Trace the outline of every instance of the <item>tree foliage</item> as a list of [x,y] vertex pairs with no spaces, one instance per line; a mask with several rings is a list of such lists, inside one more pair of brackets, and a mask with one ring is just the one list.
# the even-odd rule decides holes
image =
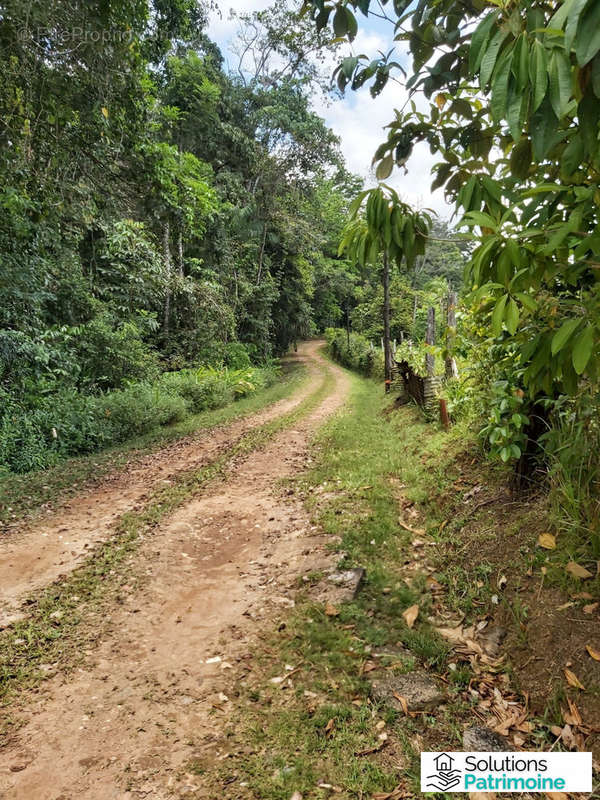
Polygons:
[[[600,61],[599,6],[595,0],[567,0],[559,3],[525,0],[516,2],[436,0],[408,3],[363,0],[326,4],[320,0],[307,0],[305,8],[322,31],[328,24],[338,36],[354,39],[360,15],[381,15],[390,22],[390,52],[370,60],[366,55],[344,59],[336,69],[339,88],[368,86],[377,96],[392,77],[403,80],[412,98],[392,116],[387,137],[375,154],[378,177],[385,179],[395,167],[409,165],[415,143],[424,141],[439,159],[434,169],[433,189],[443,188],[475,242],[467,273],[470,302],[488,346],[503,352],[495,363],[505,363],[508,394],[524,391],[537,417],[547,418],[548,404],[564,395],[572,397],[597,379],[600,366],[600,327],[598,181],[600,162]],[[409,50],[411,68],[401,65],[392,52],[395,43]],[[529,428],[524,438],[539,438],[541,431]]]

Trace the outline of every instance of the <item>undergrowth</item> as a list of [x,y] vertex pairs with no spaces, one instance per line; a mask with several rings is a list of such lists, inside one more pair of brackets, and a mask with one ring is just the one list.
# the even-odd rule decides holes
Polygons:
[[0,415],[0,472],[25,473],[50,467],[63,458],[97,451],[160,427],[180,422],[190,415],[221,407],[270,385],[277,379],[277,371],[274,367],[258,368],[250,367],[238,370],[206,368],[188,369],[164,374],[153,383],[140,382],[99,394],[88,394],[72,389],[50,394],[20,399],[1,390],[2,408]]
[[21,475],[10,473],[0,474],[0,523],[15,523],[26,514],[30,515],[45,504],[54,502],[57,497],[78,492],[83,484],[91,479],[96,479],[126,464],[133,457],[142,453],[149,453],[170,442],[246,416],[269,404],[291,395],[306,377],[306,371],[301,364],[284,365],[284,371],[274,383],[247,394],[234,403],[222,407],[187,415],[180,421],[173,424],[151,429],[144,434],[128,438],[124,443],[107,448],[98,453],[60,460],[55,466]]

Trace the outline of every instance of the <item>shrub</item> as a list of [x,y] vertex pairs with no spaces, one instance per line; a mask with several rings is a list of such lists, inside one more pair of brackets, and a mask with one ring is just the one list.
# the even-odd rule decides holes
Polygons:
[[220,370],[212,368],[187,369],[176,373],[166,373],[155,383],[134,383],[124,388],[97,395],[83,394],[73,389],[37,398],[35,406],[27,405],[26,401],[17,402],[5,391],[0,390],[1,413],[0,420],[0,469],[21,473],[47,468],[60,458],[93,452],[160,427],[180,421],[190,414],[221,407],[272,383],[278,375],[277,367],[270,366],[262,369]]
[[225,363],[227,367],[234,369],[243,369],[251,366],[251,359],[247,347],[243,344],[239,342],[230,342],[225,347]]
[[380,348],[375,347],[364,337],[359,334],[351,333],[348,346],[348,333],[341,329],[328,328],[325,332],[328,348],[332,358],[350,369],[354,370],[368,377],[383,379],[384,375],[384,358]]
[[77,335],[72,338],[70,344],[80,368],[81,377],[80,386],[87,389],[108,389],[121,387],[127,380],[145,381],[155,379],[158,374],[157,358],[142,339],[142,333],[138,325],[132,321],[123,322],[114,327],[110,314],[102,314],[78,329]]
[[185,369],[178,372],[165,373],[161,378],[161,384],[184,399],[190,412],[197,413],[207,409],[213,409],[225,406],[234,399],[234,394],[227,380],[224,376],[224,371],[220,371],[209,368],[199,368],[197,369]]
[[600,398],[594,388],[590,387],[574,400],[565,398],[555,404],[551,417],[552,423],[546,434],[540,438],[548,464],[550,487],[550,503],[556,523],[560,530],[574,533],[578,540],[589,545],[594,558],[600,558],[600,461],[597,456],[600,449],[600,424],[598,414]]

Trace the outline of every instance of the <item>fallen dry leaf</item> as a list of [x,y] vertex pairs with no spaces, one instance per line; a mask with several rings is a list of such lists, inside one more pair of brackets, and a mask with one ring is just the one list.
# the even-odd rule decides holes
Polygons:
[[561,709],[563,719],[566,725],[578,726],[582,724],[582,719],[580,713],[576,704],[568,697],[567,700],[569,707],[569,711]]
[[335,726],[335,721],[332,717],[328,722],[325,728],[325,733],[328,738],[329,738],[333,735],[333,731]]
[[550,793],[546,793],[546,798],[550,798],[552,800],[568,800],[568,795],[564,793],[560,792],[552,792]]
[[327,616],[334,617],[339,615],[339,609],[336,608],[333,604],[329,603],[327,603],[325,607],[325,613]]
[[586,649],[591,658],[597,661],[600,661],[600,652],[589,645],[586,645]]
[[596,610],[600,604],[597,602],[594,603],[585,605],[583,608],[584,613],[589,614],[593,614]]
[[393,694],[395,698],[399,701],[402,707],[403,711],[407,716],[409,715],[409,711],[407,701],[405,697],[396,692],[393,693]]
[[573,602],[569,601],[556,608],[557,611],[561,611],[565,610],[574,606],[576,604]]
[[495,793],[477,792],[470,792],[469,797],[473,800],[496,800],[497,795]]
[[569,685],[573,687],[584,691],[586,689],[576,676],[574,672],[567,668],[565,668],[564,673],[567,681]]
[[400,800],[400,799],[408,796],[405,791],[400,785],[391,792],[389,793],[376,793],[372,795],[372,800]]
[[569,562],[565,570],[575,577],[582,579],[587,579],[593,577],[591,572],[581,565],[574,562]]
[[433,592],[439,592],[443,591],[443,586],[435,578],[431,576],[427,576],[425,583],[427,587]]
[[291,797],[290,800],[303,800],[301,792],[295,791]]
[[412,628],[419,614],[419,604],[414,604],[405,610],[402,615],[405,620],[408,627]]
[[372,671],[378,669],[380,665],[376,662],[370,661],[366,661],[363,665],[360,671],[361,675]]
[[538,538],[538,545],[545,549],[552,550],[556,548],[556,539],[554,535],[549,533],[541,533]]
[[424,529],[417,529],[413,528],[408,525],[400,518],[398,518],[398,522],[400,526],[409,532],[418,536],[426,534]]

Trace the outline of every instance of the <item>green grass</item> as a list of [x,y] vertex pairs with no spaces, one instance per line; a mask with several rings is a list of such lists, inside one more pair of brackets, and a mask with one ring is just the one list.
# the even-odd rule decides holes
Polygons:
[[[242,721],[229,734],[232,751],[239,753],[215,774],[207,765],[205,778],[214,793],[236,778],[239,796],[265,800],[287,800],[298,790],[305,800],[323,800],[330,797],[367,798],[401,784],[410,796],[419,796],[419,750],[460,749],[464,725],[480,722],[473,712],[474,699],[468,690],[474,673],[428,625],[427,616],[434,611],[424,575],[404,567],[421,552],[410,544],[416,536],[398,524],[399,519],[424,532],[417,537],[436,542],[424,560],[437,566],[436,579],[444,585],[443,608],[466,614],[465,624],[480,616],[497,590],[497,561],[469,556],[479,541],[494,549],[496,537],[505,544],[505,568],[516,593],[499,599],[517,631],[525,627],[531,611],[517,591],[533,558],[534,571],[552,562],[553,554],[535,548],[536,528],[545,523],[543,504],[537,499],[506,505],[507,468],[485,461],[474,431],[458,424],[447,433],[413,406],[390,411],[391,402],[374,383],[351,374],[352,392],[348,407],[324,427],[316,443],[312,469],[295,480],[316,522],[331,538],[333,550],[344,552],[340,567],[364,566],[368,574],[356,601],[339,606],[339,616],[328,616],[314,598],[319,572],[299,577],[295,607],[254,652],[254,678],[242,693],[238,710]],[[397,652],[391,662],[398,673],[422,666],[447,679],[447,702],[433,713],[410,719],[390,708],[378,706],[369,697],[369,679],[381,675],[381,669],[365,675],[362,670],[374,651],[382,648]],[[546,720],[539,720],[533,738],[540,750],[551,746],[546,727],[560,719],[563,689],[550,704]],[[300,666],[289,689],[274,688],[269,679],[284,674],[285,665]],[[384,721],[391,745],[374,754],[355,755],[377,745],[378,724]],[[421,612],[413,630],[405,625],[401,612],[417,601]],[[478,510],[480,498],[464,503],[464,494],[481,483],[485,504]],[[339,794],[319,787],[320,781],[338,788]],[[510,664],[503,667],[511,678]]]
[[67,496],[77,493],[87,483],[124,466],[131,458],[156,451],[166,444],[233,421],[247,416],[268,405],[291,395],[307,377],[306,371],[302,365],[286,365],[284,376],[273,385],[243,398],[225,407],[190,416],[179,423],[154,430],[140,437],[132,438],[125,443],[91,455],[68,459],[48,469],[23,475],[9,474],[0,477],[0,523],[14,524],[24,517],[33,515],[49,502],[56,502],[57,496]]
[[160,487],[153,491],[144,509],[126,513],[119,520],[115,530],[109,539],[98,546],[85,563],[63,580],[58,581],[29,599],[26,618],[0,633],[0,703],[8,705],[17,692],[32,687],[57,670],[68,671],[81,660],[87,647],[93,647],[98,638],[98,627],[102,622],[97,613],[105,602],[118,602],[120,587],[126,583],[139,583],[144,580],[143,573],[137,574],[130,558],[140,544],[140,533],[149,537],[161,522],[215,479],[224,477],[232,460],[266,445],[270,439],[316,407],[330,390],[334,378],[328,369],[321,384],[293,410],[245,434],[227,453],[199,470],[189,470],[178,474],[171,485]]
[[[388,791],[398,784],[401,773],[387,757],[387,750],[364,756],[355,755],[378,744],[378,721],[385,722],[385,730],[403,750],[403,776],[417,793],[418,753],[413,736],[424,727],[439,741],[458,743],[456,726],[461,710],[442,721],[427,717],[409,719],[391,709],[374,705],[369,698],[369,677],[360,671],[374,649],[387,648],[397,652],[387,663],[400,673],[422,664],[435,671],[443,667],[449,649],[425,621],[430,605],[429,593],[423,593],[423,581],[415,580],[411,587],[404,581],[402,567],[412,536],[398,525],[397,478],[408,470],[403,428],[384,414],[389,402],[374,383],[351,375],[352,391],[348,408],[325,425],[315,445],[314,467],[297,480],[316,521],[332,539],[332,548],[346,552],[340,566],[366,566],[366,580],[355,602],[341,605],[338,617],[326,616],[323,605],[314,603],[309,592],[318,574],[304,581],[305,595],[286,619],[286,627],[266,638],[264,651],[257,647],[255,667],[262,673],[262,683],[246,689],[244,723],[236,735],[252,746],[253,753],[227,762],[217,779],[227,781],[235,772],[247,785],[251,796],[263,800],[287,800],[297,790],[306,798],[325,798],[329,791],[318,787],[319,781],[341,788],[343,797],[366,798],[374,792]],[[294,677],[294,690],[273,689],[270,678],[282,674],[284,664],[302,665]],[[402,619],[402,611],[417,601],[421,604],[421,619],[411,631]],[[457,693],[467,678],[462,673],[457,676]]]

